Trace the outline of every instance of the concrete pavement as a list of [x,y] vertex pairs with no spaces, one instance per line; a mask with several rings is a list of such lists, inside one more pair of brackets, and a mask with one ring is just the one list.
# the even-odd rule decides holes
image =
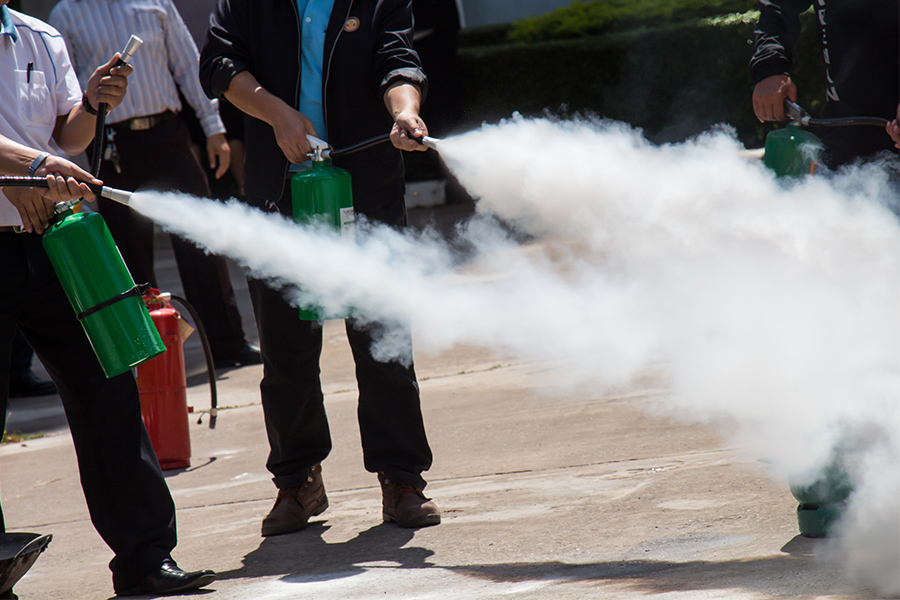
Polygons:
[[[219,419],[215,431],[191,419],[192,467],[165,474],[178,508],[179,545],[174,556],[184,569],[213,568],[220,579],[196,596],[213,599],[328,599],[651,598],[657,599],[870,598],[874,595],[851,584],[839,570],[824,560],[829,542],[798,537],[793,499],[785,482],[772,478],[760,458],[731,447],[717,427],[669,419],[653,410],[663,384],[652,372],[629,388],[605,394],[547,390],[544,384],[562,363],[524,361],[462,346],[438,356],[416,355],[426,423],[435,458],[426,492],[444,511],[441,526],[407,531],[381,522],[380,493],[375,476],[363,470],[356,419],[353,365],[341,322],[328,322],[322,363],[323,381],[335,449],[322,468],[331,507],[301,533],[263,539],[258,532],[276,494],[265,467],[267,447],[257,387],[261,366],[219,371]],[[13,401],[9,430],[46,432],[45,437],[0,446],[0,483],[8,530],[54,534],[49,548],[15,589],[22,599],[110,598],[112,589],[107,563],[113,556],[91,526],[79,484],[72,445],[56,398]],[[188,341],[189,403],[199,410],[210,405],[198,342]],[[466,215],[466,207],[448,206],[413,210],[413,222],[432,220],[445,226]],[[180,293],[170,249],[162,247],[157,258],[164,287]],[[240,276],[233,277],[249,336],[256,336],[245,286]]]

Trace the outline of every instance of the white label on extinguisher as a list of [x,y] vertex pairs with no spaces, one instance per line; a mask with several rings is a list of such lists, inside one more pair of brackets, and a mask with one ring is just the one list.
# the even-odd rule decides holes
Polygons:
[[342,238],[352,240],[355,236],[355,216],[354,209],[351,207],[340,209],[340,216],[341,232]]

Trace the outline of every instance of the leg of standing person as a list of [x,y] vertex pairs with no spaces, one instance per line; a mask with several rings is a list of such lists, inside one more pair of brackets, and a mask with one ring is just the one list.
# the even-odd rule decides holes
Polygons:
[[[422,493],[426,485],[421,473],[428,470],[432,463],[432,453],[427,440],[421,408],[420,395],[412,360],[412,344],[408,323],[361,323],[352,318],[346,321],[347,336],[354,356],[359,393],[358,416],[366,470],[378,474],[383,496],[383,515],[386,521],[396,522],[402,527],[422,527],[440,523],[440,509]],[[367,216],[371,222],[377,222],[400,228],[407,226],[406,209],[401,199]],[[402,341],[408,354],[402,358],[385,361],[373,356],[373,345],[384,335],[390,335],[393,346]]]
[[[94,526],[116,555],[110,564],[116,590],[127,588],[157,570],[176,545],[175,508],[141,419],[140,406],[136,385],[130,372],[111,379],[106,378],[43,250],[39,235],[3,235],[0,239],[4,260],[0,279],[10,287],[0,300],[0,341],[4,342],[1,357],[8,355],[11,327],[18,325],[59,388],[75,446],[82,486]],[[5,379],[9,373],[0,373],[0,380]],[[5,408],[6,398],[3,393],[1,403]]]
[[319,362],[323,338],[321,323],[300,320],[297,308],[290,305],[280,290],[268,286],[266,281],[250,278],[248,283],[259,330],[264,366],[264,376],[260,384],[260,389],[270,450],[266,466],[273,476],[273,481],[278,490],[277,501],[262,523],[262,536],[278,535],[303,529],[311,516],[322,513],[327,506],[327,499],[321,477],[320,463],[328,456],[332,446],[319,375]]
[[52,382],[42,380],[33,372],[32,367],[34,352],[16,328],[12,341],[9,380],[9,398],[45,396],[56,394],[56,387]]

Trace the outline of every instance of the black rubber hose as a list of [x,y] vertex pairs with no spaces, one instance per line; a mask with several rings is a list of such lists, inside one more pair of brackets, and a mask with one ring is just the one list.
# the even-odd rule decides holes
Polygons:
[[832,118],[828,119],[820,118],[808,118],[808,124],[812,126],[832,127],[841,126],[875,126],[883,128],[886,127],[889,121],[885,119],[874,117],[851,117],[849,118]]
[[[105,122],[108,111],[108,106],[105,102],[98,105],[96,121],[90,168],[90,174],[98,178],[105,138]],[[126,63],[120,60],[116,66],[119,66]]]
[[[211,397],[211,403],[209,429],[214,429],[216,425],[217,415],[217,399],[216,376],[213,358],[210,345],[204,327],[195,310],[186,299],[170,293],[170,299],[175,301],[187,309],[189,313],[194,320],[193,324],[196,328],[200,337],[206,359],[207,369],[209,378]],[[202,415],[198,422],[202,424]]]
[[383,134],[348,147],[336,150],[332,150],[328,156],[334,157],[337,156],[337,157],[359,151],[390,140],[390,134]]
[[[45,177],[10,176],[8,177],[0,177],[0,187],[21,187],[48,188],[49,185]],[[99,184],[85,183],[95,195],[100,195],[104,187]]]

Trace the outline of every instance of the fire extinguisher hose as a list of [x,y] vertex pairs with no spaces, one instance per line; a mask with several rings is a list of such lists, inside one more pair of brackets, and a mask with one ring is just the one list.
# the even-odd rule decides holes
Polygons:
[[[217,398],[216,377],[214,363],[210,345],[203,325],[196,311],[187,300],[179,296],[173,294],[169,294],[170,300],[175,301],[188,311],[193,320],[193,324],[198,331],[204,352],[209,380],[211,400],[209,428],[214,429],[216,425],[217,415]],[[202,415],[198,422],[202,424]]]

